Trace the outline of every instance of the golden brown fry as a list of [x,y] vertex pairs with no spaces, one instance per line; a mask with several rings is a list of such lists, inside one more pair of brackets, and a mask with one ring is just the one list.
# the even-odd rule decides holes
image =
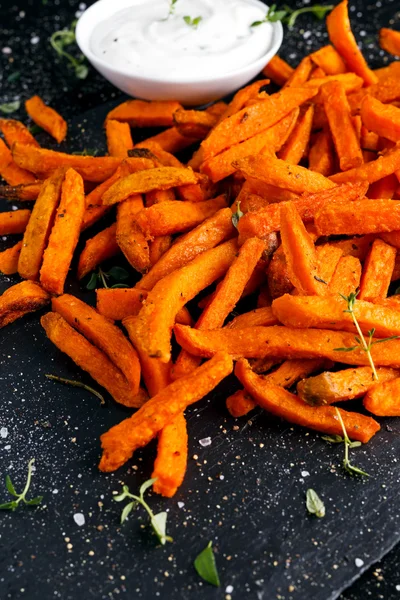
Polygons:
[[0,328],[1,328],[30,312],[39,310],[51,301],[49,294],[45,291],[36,283],[29,281],[24,281],[7,289],[0,297]]

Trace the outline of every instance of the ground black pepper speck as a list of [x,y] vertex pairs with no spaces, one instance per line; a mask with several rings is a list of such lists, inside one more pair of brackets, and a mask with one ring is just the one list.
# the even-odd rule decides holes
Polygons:
[[[342,448],[323,443],[318,434],[302,431],[256,410],[250,420],[235,420],[227,416],[223,400],[238,387],[233,377],[221,384],[213,395],[188,411],[190,441],[188,475],[176,498],[167,500],[148,494],[153,510],[168,510],[168,531],[176,540],[165,548],[157,547],[143,512],[134,513],[123,526],[119,525],[120,506],[111,499],[125,482],[134,490],[150,476],[156,447],[154,442],[114,475],[98,473],[99,435],[130,413],[126,408],[115,406],[109,397],[104,409],[89,392],[58,385],[44,377],[46,372],[95,384],[45,338],[35,313],[8,327],[0,334],[0,383],[3,396],[0,411],[0,472],[10,474],[17,489],[24,487],[28,459],[36,459],[31,495],[44,494],[43,504],[36,509],[0,514],[0,597],[9,600],[116,598],[189,600],[239,599],[327,600],[335,597],[400,539],[399,489],[399,421],[384,419],[382,431],[364,448],[353,450],[355,462],[374,476],[367,481],[352,479],[341,470]],[[79,81],[49,46],[48,38],[55,30],[68,25],[85,5],[73,0],[18,1],[14,4],[1,0],[2,29],[0,35],[0,103],[39,94],[67,118],[72,130],[61,148],[71,152],[91,147],[104,151],[104,135],[101,126],[111,101],[115,103],[122,95],[91,69],[87,80]],[[376,31],[380,25],[390,26],[398,0],[366,3],[360,0],[351,3],[350,12],[356,34],[372,67],[388,63],[388,56],[376,47]],[[392,599],[400,596],[398,565],[400,550],[394,550],[341,596],[341,600]],[[327,42],[324,25],[303,17],[291,35],[286,34],[283,55],[294,66],[303,55]],[[194,557],[212,538],[223,587],[216,590],[198,580],[192,565]],[[323,499],[328,513],[324,519],[312,519],[304,508],[306,488],[313,487]],[[66,288],[93,304],[93,294],[80,290],[72,280]],[[13,245],[19,237],[11,235],[0,240],[0,249]],[[57,147],[43,131],[36,136],[46,147]],[[0,276],[0,292],[18,279]],[[80,526],[73,518],[81,513],[86,521]],[[22,108],[14,116],[29,122]],[[202,447],[198,441],[210,437],[210,446]],[[0,498],[6,500],[5,487],[0,489]],[[361,559],[363,567],[356,566],[356,559]]]

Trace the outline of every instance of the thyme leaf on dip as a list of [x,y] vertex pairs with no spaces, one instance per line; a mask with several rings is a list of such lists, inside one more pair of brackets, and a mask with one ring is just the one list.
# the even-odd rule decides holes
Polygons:
[[187,25],[188,25],[194,28],[195,29],[197,29],[199,24],[202,20],[202,16],[198,16],[194,18],[193,18],[189,16],[184,16],[183,19]]
[[19,495],[16,491],[9,475],[6,476],[5,482],[7,490],[11,496],[13,496],[17,499],[1,504],[0,505],[0,510],[8,510],[12,511],[16,510],[21,502],[29,506],[34,506],[39,504],[42,502],[43,496],[40,496],[27,500],[26,496],[28,492],[30,487],[33,468],[34,458],[32,458],[28,463],[28,471],[27,478],[24,489]]
[[325,517],[325,506],[323,502],[318,495],[314,490],[310,488],[306,493],[306,507],[309,513],[314,515],[319,518]]
[[278,5],[274,4],[268,8],[266,15],[263,20],[256,21],[251,24],[251,27],[261,26],[263,23],[281,21],[285,18],[288,13],[287,6],[284,10],[276,11],[277,6]]
[[196,558],[194,562],[194,566],[198,574],[203,580],[219,588],[220,582],[216,564],[215,557],[212,547],[212,542],[210,541],[206,547]]
[[321,21],[325,17],[326,13],[331,11],[334,7],[333,5],[319,5],[297,9],[291,9],[289,6],[285,5],[282,10],[276,11],[277,5],[273,4],[268,10],[263,20],[256,21],[251,24],[251,27],[255,27],[269,22],[271,23],[280,21],[288,25],[289,30],[293,28],[298,17],[303,14],[310,13]]

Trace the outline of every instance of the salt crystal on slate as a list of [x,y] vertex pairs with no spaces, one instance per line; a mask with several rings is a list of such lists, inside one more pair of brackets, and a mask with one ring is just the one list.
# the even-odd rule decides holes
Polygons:
[[78,526],[83,526],[85,523],[85,518],[83,514],[81,513],[77,513],[73,515],[73,518],[75,522]]
[[208,438],[204,438],[200,440],[199,439],[199,443],[202,447],[206,447],[210,445],[211,445],[211,437],[206,437]]
[[357,559],[356,557],[355,562],[356,567],[360,568],[364,565],[364,561],[362,559],[358,558]]
[[4,439],[7,438],[8,434],[8,430],[7,427],[2,427],[0,430],[0,437]]

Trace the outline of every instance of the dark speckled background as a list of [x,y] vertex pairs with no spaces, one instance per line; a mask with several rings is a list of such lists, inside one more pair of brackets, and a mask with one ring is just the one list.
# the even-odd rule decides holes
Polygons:
[[[214,395],[188,412],[190,443],[188,475],[182,488],[172,501],[150,497],[154,510],[169,510],[168,530],[176,541],[164,548],[155,548],[155,541],[146,527],[144,513],[137,513],[121,528],[118,523],[119,507],[111,498],[124,481],[134,489],[150,475],[155,446],[149,447],[116,474],[104,476],[97,471],[100,433],[129,413],[110,403],[102,409],[94,398],[79,390],[57,386],[43,377],[45,372],[90,381],[46,340],[35,314],[5,329],[0,336],[0,473],[10,473],[18,489],[24,483],[26,462],[34,455],[37,463],[31,493],[44,493],[44,503],[39,509],[0,514],[0,600],[97,599],[186,599],[329,600],[400,599],[399,549],[395,548],[380,562],[369,568],[400,540],[399,479],[400,421],[384,420],[381,433],[366,447],[357,451],[356,462],[374,476],[364,482],[347,477],[340,468],[341,450],[322,443],[318,435],[291,427],[258,412],[248,421],[237,421],[227,417],[223,399],[235,388],[234,380],[225,382]],[[58,61],[47,40],[53,31],[68,25],[85,6],[76,1],[36,0],[15,2],[0,0],[0,103],[39,94],[69,119],[71,126],[67,149],[105,148],[101,122],[109,107],[121,95],[92,70],[85,81],[76,80],[65,64]],[[400,6],[400,1],[359,2],[351,2],[352,23],[372,67],[384,65],[388,58],[376,45],[377,27],[390,24]],[[286,34],[282,55],[293,65],[306,53],[327,41],[324,24],[303,18],[290,35]],[[192,567],[193,558],[212,538],[223,585],[218,591],[200,582]],[[303,505],[306,488],[314,487],[326,502],[327,516],[321,521],[308,516]],[[0,292],[17,279],[1,277]],[[209,436],[213,443],[204,449],[198,441]],[[40,143],[53,146],[47,135],[41,134]],[[73,520],[76,514],[85,516],[81,527]],[[89,302],[93,296],[72,288]],[[4,239],[0,244],[6,248],[14,240]],[[15,116],[26,120],[22,109]]]

